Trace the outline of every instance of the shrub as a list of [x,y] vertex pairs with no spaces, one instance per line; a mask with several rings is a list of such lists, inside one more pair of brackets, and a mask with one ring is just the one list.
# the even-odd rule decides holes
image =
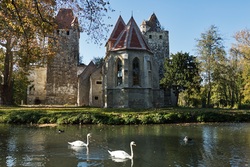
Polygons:
[[79,117],[79,123],[86,124],[91,124],[92,123],[92,119],[91,114],[80,114]]
[[152,119],[153,123],[158,124],[164,123],[165,120],[163,114],[159,113],[154,114],[152,115]]
[[38,112],[27,111],[23,111],[21,112],[17,111],[13,111],[9,113],[6,117],[4,121],[4,122],[9,123],[25,124],[30,123],[37,123],[40,118],[41,118],[43,114],[41,112],[37,111]]
[[57,119],[57,124],[68,124],[69,122],[68,121],[68,117],[66,116],[64,116]]
[[141,115],[138,117],[140,121],[141,124],[152,124],[153,122],[152,116],[149,114],[144,114],[146,115]]
[[123,118],[124,124],[128,124],[126,125],[133,124],[139,124],[140,121],[139,120],[137,115],[135,114],[127,114],[122,116]]

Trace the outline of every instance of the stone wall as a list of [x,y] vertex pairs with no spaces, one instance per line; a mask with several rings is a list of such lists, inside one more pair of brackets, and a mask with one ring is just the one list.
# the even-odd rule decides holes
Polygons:
[[96,66],[92,63],[94,62],[90,62],[89,64],[84,70],[78,77],[78,105],[81,106],[89,106],[90,90],[90,75],[96,70]]
[[77,72],[77,68],[79,57],[79,35],[77,30],[71,29],[69,30],[57,30],[58,44],[58,48],[59,50],[57,55],[48,63],[47,78],[47,82],[46,87],[47,93],[46,104],[58,104],[62,105],[69,104],[77,104],[77,89],[78,85]]
[[100,67],[101,68],[97,68],[96,71],[91,74],[90,79],[90,89],[89,100],[89,104],[90,106],[99,107],[103,107],[103,89],[102,82],[103,84],[102,73],[102,68]]
[[[133,50],[127,50],[125,51],[113,52],[106,58],[104,68],[104,95],[105,107],[118,107],[127,108],[125,107],[134,108],[148,108],[155,107],[154,99],[160,99],[162,94],[158,93],[159,94],[154,95],[154,90],[159,90],[159,85],[158,64],[154,61],[153,56],[154,55],[147,51]],[[140,85],[133,85],[133,61],[135,58],[139,58],[139,65],[140,77],[139,75]],[[117,63],[116,65],[118,59],[120,59],[122,63],[122,85],[117,85],[116,77]],[[163,101],[164,95],[162,99]]]
[[169,38],[168,31],[162,31],[158,32],[150,31],[149,32],[145,32],[144,37],[145,35],[145,39],[146,39],[151,50],[154,54],[154,58],[157,63],[158,63],[159,67],[159,75],[161,79],[163,77],[164,69],[164,64],[165,58],[168,58],[169,56]]

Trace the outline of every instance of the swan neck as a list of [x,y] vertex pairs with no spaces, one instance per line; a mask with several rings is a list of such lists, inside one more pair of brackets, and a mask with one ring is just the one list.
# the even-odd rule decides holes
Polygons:
[[133,149],[132,144],[130,144],[131,154],[130,159],[134,158],[133,157]]
[[89,143],[89,136],[87,136],[87,144],[86,144],[88,147]]

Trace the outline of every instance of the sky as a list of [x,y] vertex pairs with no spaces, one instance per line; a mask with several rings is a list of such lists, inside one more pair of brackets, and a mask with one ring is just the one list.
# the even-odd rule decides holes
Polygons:
[[[218,28],[218,32],[224,40],[225,49],[227,52],[235,41],[233,37],[236,32],[245,29],[250,29],[250,0],[110,0],[111,7],[116,11],[108,13],[111,19],[105,19],[107,23],[115,25],[120,14],[127,24],[132,15],[139,27],[143,20],[148,20],[151,15],[155,13],[162,27],[169,32],[170,55],[179,52],[187,52],[196,57],[196,49],[197,39],[200,39],[201,34],[206,32],[213,24]],[[80,42],[80,56],[82,57],[83,63],[87,64],[95,57],[105,57],[105,47],[104,45],[100,46],[92,43],[90,41],[86,41],[87,36],[81,33]],[[114,27],[112,27],[107,35],[109,37]],[[102,42],[105,44],[106,41]]]

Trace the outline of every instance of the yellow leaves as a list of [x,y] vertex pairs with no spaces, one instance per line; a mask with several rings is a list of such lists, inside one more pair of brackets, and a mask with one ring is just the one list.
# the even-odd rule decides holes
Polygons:
[[249,29],[245,29],[243,30],[242,30],[238,32],[234,35],[234,39],[235,38],[237,42],[236,46],[237,48],[246,59],[250,60],[250,31]]

